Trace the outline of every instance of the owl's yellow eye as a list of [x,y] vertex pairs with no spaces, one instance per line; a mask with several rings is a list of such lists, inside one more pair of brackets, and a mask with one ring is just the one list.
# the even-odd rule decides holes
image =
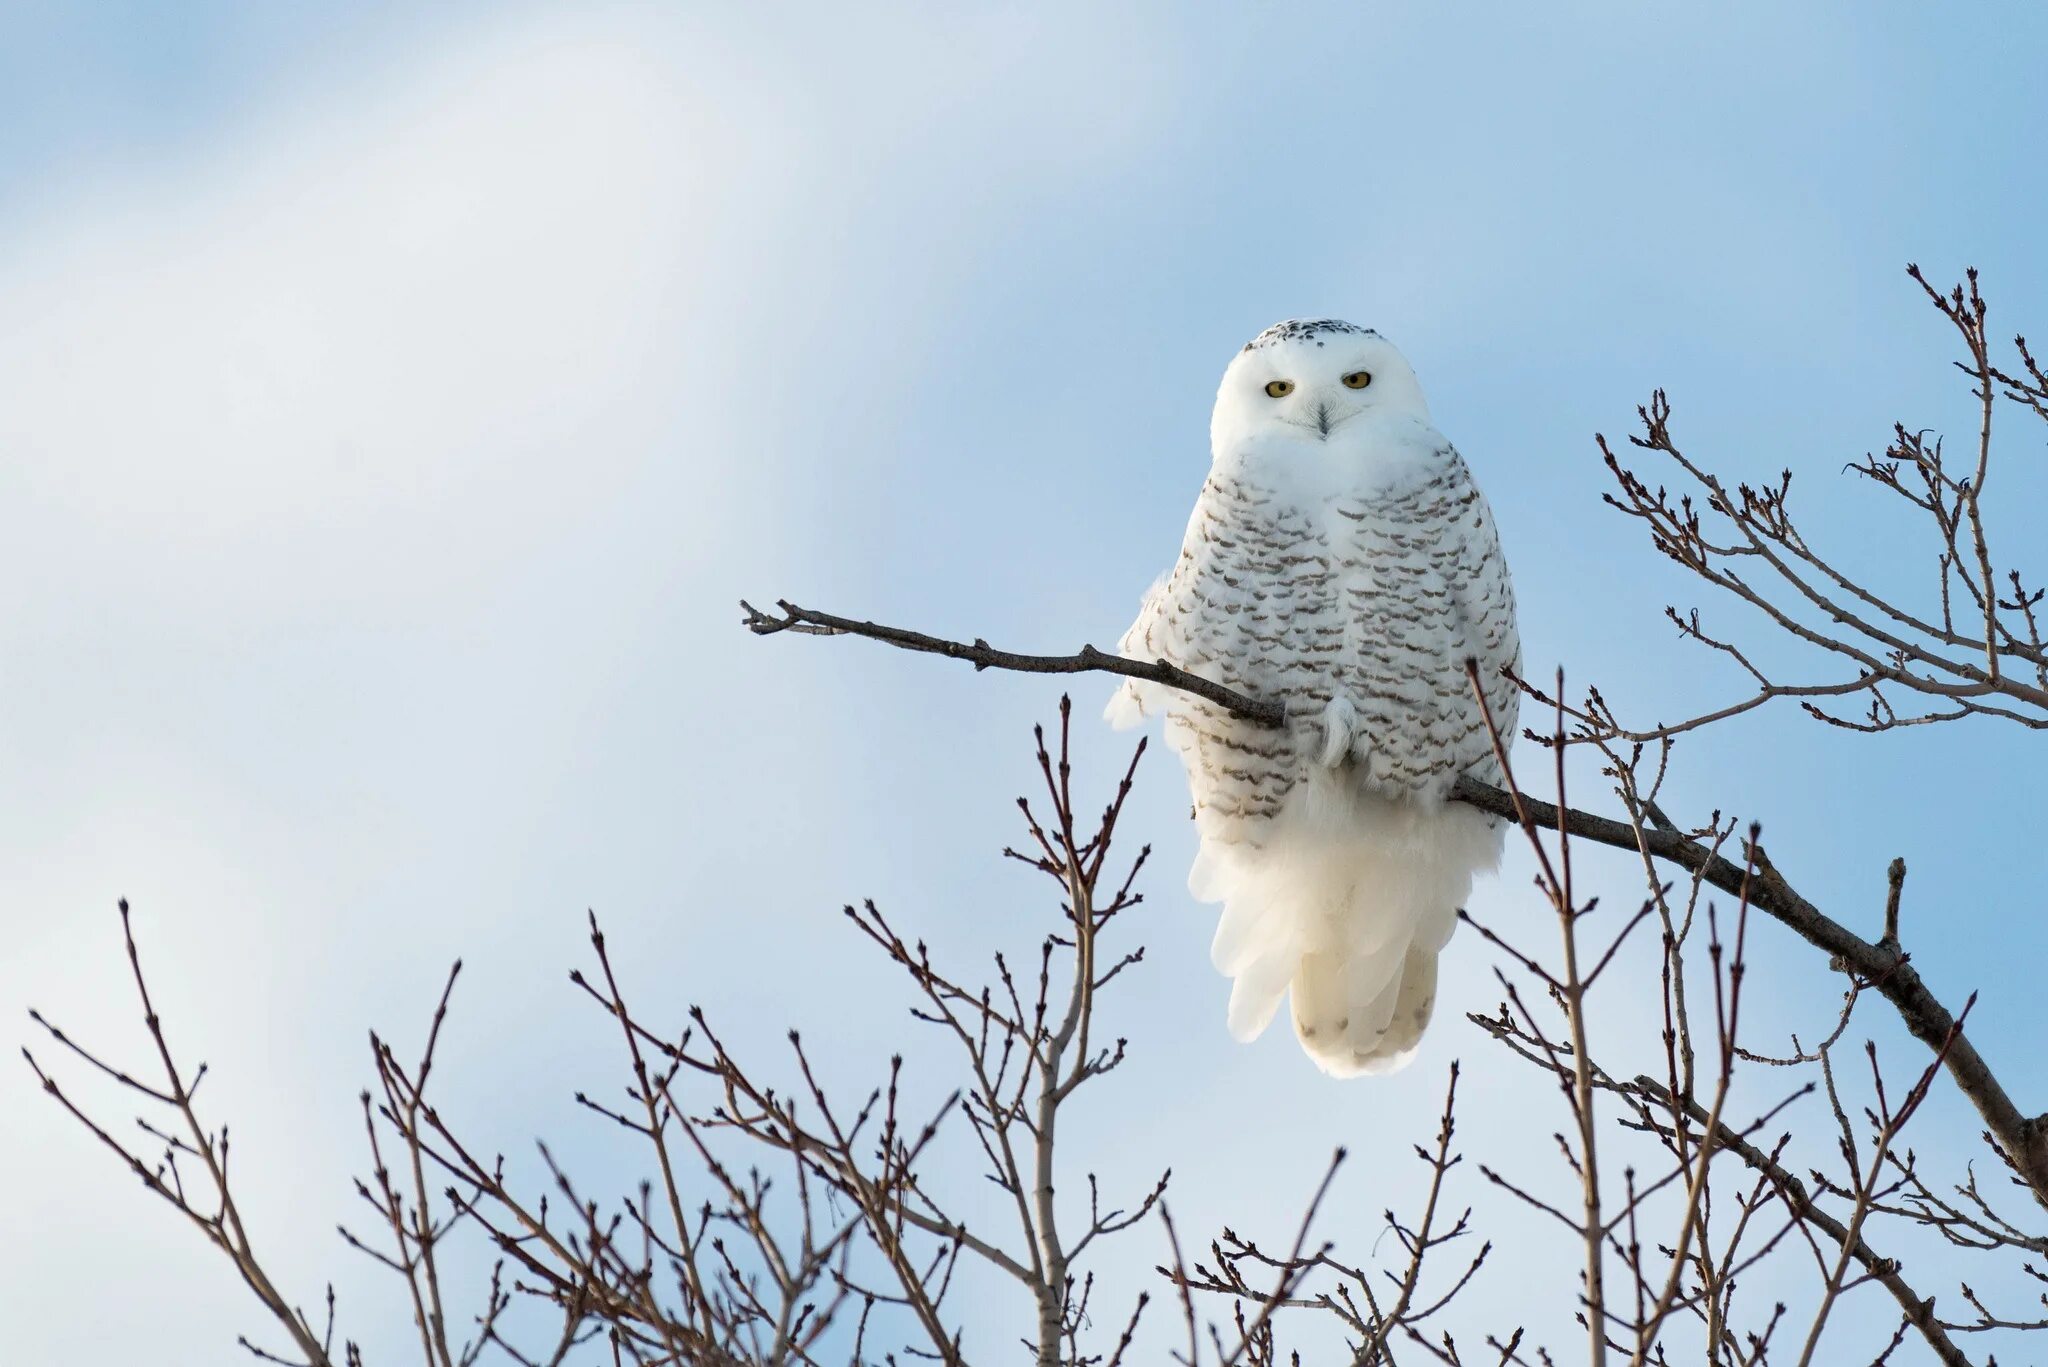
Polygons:
[[1362,390],[1370,385],[1373,377],[1369,371],[1360,370],[1346,374],[1342,378],[1342,383],[1348,388],[1355,390]]
[[1267,395],[1276,398],[1283,397],[1292,392],[1296,386],[1292,381],[1276,379],[1267,383],[1264,388]]

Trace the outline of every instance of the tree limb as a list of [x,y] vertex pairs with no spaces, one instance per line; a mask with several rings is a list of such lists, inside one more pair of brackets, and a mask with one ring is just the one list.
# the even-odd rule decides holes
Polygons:
[[[1873,988],[1891,1004],[1911,1033],[1935,1052],[1947,1047],[1943,1065],[1974,1106],[2007,1162],[2043,1206],[2048,1209],[2048,1116],[2029,1117],[2015,1104],[1988,1063],[1956,1029],[1956,1018],[1927,988],[1907,956],[1894,945],[1869,942],[1826,915],[1793,889],[1759,846],[1750,852],[1755,864],[1752,873],[1682,831],[1647,829],[1573,808],[1561,809],[1525,794],[1512,793],[1464,775],[1456,781],[1450,797],[1510,821],[1520,820],[1517,803],[1535,825],[1676,864],[1730,895],[1748,895],[1752,904],[1830,956],[1830,966]],[[1286,723],[1285,705],[1251,697],[1161,661],[1141,662],[1107,654],[1087,644],[1070,656],[1027,655],[998,650],[979,638],[970,644],[812,610],[779,599],[780,618],[764,613],[743,600],[744,624],[758,636],[790,631],[819,635],[857,635],[907,649],[963,660],[976,666],[1034,673],[1108,673],[1150,681],[1197,695],[1247,720],[1272,727]]]
[[1029,655],[997,650],[978,637],[971,645],[872,622],[856,621],[804,608],[780,599],[781,618],[766,614],[741,599],[745,625],[758,636],[790,631],[813,635],[859,635],[913,651],[938,654],[971,662],[977,671],[990,668],[1029,673],[1066,673],[1105,672],[1157,683],[1197,695],[1251,721],[1270,726],[1282,725],[1288,716],[1284,705],[1251,698],[1163,661],[1143,662],[1105,653],[1088,644],[1072,656]]
[[[1898,1302],[1908,1322],[1916,1327],[1940,1361],[1950,1367],[1970,1367],[1969,1359],[1948,1335],[1945,1327],[1935,1314],[1933,1297],[1922,1298],[1902,1276],[1900,1261],[1878,1256],[1861,1236],[1814,1202],[1803,1182],[1769,1154],[1718,1120],[1712,1123],[1715,1145],[1735,1153],[1753,1169],[1765,1175],[1795,1217],[1822,1230],[1874,1279],[1882,1284]],[[1646,1075],[1635,1078],[1635,1086],[1664,1105],[1681,1109],[1692,1122],[1703,1125],[1711,1117],[1692,1099],[1675,1097],[1666,1087]]]

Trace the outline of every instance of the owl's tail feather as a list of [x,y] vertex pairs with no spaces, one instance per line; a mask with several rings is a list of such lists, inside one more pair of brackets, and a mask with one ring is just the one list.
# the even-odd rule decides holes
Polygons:
[[1419,945],[1409,945],[1398,968],[1376,991],[1361,991],[1359,984],[1377,978],[1379,968],[1354,976],[1356,964],[1325,952],[1305,957],[1292,983],[1292,1011],[1296,1034],[1306,1052],[1324,1072],[1338,1078],[1398,1071],[1412,1059],[1434,1010],[1438,952]]
[[1295,1031],[1304,1049],[1324,1072],[1341,1077],[1396,1071],[1413,1056],[1435,1007],[1438,955],[1450,937],[1475,872],[1491,866],[1499,849],[1498,835],[1476,811],[1408,802],[1390,802],[1350,811],[1339,826],[1282,815],[1259,844],[1206,841],[1189,880],[1196,897],[1224,902],[1211,952],[1215,967],[1235,980],[1228,1010],[1231,1034],[1244,1041],[1263,1033],[1290,992]]

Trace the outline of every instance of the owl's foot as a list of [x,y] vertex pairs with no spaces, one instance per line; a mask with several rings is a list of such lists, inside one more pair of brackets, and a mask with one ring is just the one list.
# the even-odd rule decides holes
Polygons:
[[1338,697],[1330,700],[1323,710],[1322,721],[1324,735],[1320,761],[1323,766],[1333,768],[1341,764],[1350,753],[1357,736],[1357,715],[1349,699]]

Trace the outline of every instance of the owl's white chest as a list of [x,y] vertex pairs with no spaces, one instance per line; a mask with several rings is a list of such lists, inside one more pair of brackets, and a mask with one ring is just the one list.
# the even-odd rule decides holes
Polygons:
[[[1204,635],[1245,686],[1309,714],[1337,703],[1358,728],[1345,771],[1369,789],[1391,794],[1444,790],[1455,773],[1485,763],[1490,745],[1464,662],[1477,658],[1489,675],[1514,658],[1511,599],[1490,518],[1462,462],[1442,439],[1425,430],[1388,434],[1343,488],[1327,469],[1247,461],[1217,527],[1224,551],[1216,567],[1233,560],[1227,595],[1198,591],[1190,605]],[[1512,700],[1504,698],[1500,721],[1512,728]]]

